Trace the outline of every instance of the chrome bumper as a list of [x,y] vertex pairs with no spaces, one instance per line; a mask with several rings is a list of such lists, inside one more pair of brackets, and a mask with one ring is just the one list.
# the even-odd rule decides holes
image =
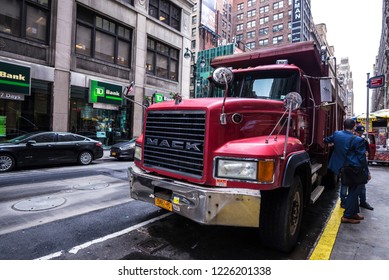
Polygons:
[[260,203],[261,199],[259,190],[222,188],[205,188],[201,186],[156,176],[146,172],[135,166],[131,166],[128,170],[128,175],[130,186],[130,195],[133,199],[155,204],[155,197],[161,198],[172,203],[172,212],[176,213],[199,223],[203,224],[254,227],[259,227],[259,221]]

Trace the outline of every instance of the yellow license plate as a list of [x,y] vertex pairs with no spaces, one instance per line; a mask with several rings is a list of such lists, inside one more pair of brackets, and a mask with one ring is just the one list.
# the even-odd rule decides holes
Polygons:
[[160,207],[169,211],[172,211],[172,203],[170,202],[157,197],[155,197],[155,205]]

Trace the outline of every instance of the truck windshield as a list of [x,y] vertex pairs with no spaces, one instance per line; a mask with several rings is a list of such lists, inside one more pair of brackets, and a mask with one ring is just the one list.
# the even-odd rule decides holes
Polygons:
[[[290,92],[298,92],[299,88],[299,73],[295,71],[262,71],[260,72],[255,72],[235,73],[233,82],[229,86],[227,96],[230,97],[253,98],[258,98],[279,100],[283,100],[286,95]],[[211,82],[210,93],[209,97],[220,97],[224,95],[225,86],[219,87]]]

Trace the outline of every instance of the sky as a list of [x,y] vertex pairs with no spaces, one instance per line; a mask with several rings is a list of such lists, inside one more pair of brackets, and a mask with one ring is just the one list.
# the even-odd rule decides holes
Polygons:
[[[348,57],[351,71],[353,76],[354,102],[354,114],[358,115],[366,112],[367,90],[366,84],[368,72],[371,78],[374,74],[373,67],[379,48],[382,29],[382,4],[383,0],[371,0],[367,1],[353,0],[311,0],[311,9],[313,20],[315,24],[326,23],[328,44],[334,47],[337,64],[339,64],[342,57]],[[369,90],[370,97],[373,90]]]

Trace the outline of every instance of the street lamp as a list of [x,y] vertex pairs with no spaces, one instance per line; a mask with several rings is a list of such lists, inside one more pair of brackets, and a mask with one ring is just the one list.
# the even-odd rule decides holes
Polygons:
[[195,97],[196,91],[196,83],[197,69],[197,65],[199,59],[200,61],[200,63],[199,64],[201,68],[204,68],[206,63],[204,57],[202,56],[198,58],[197,63],[196,62],[195,57],[195,53],[190,50],[187,47],[186,50],[184,54],[184,58],[186,59],[190,59],[191,58],[193,65],[193,83],[192,81],[193,88],[194,88],[192,97]]

